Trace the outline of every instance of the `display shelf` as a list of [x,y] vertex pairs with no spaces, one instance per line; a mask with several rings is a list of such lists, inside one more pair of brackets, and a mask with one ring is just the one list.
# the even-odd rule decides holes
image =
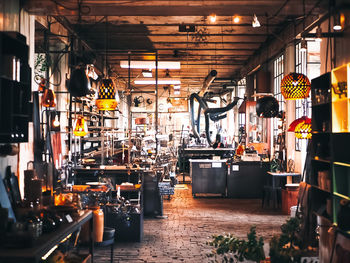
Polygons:
[[347,200],[350,200],[350,197],[336,192],[333,192],[334,195]]
[[347,98],[344,100],[338,100],[332,103],[332,131],[336,133],[338,133],[349,132],[348,121],[348,100]]
[[318,185],[311,184],[311,186],[319,190],[329,194],[332,194],[332,192],[331,192],[319,187]]
[[346,64],[344,65],[339,67],[332,70],[331,78],[332,88],[332,102],[335,102],[341,100],[345,98],[348,98],[348,94],[347,90],[344,90],[340,95],[339,92],[339,84],[342,83],[348,83],[349,67],[350,64]]
[[331,161],[326,159],[320,158],[317,156],[316,156],[311,160],[319,162],[326,163],[330,164],[331,162]]
[[350,167],[350,163],[336,162],[332,163],[335,165]]

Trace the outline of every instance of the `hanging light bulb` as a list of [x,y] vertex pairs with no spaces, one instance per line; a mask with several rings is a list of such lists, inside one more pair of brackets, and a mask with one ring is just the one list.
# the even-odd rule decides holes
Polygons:
[[43,107],[52,108],[56,106],[56,98],[55,94],[53,90],[49,88],[46,88],[42,97],[42,105]]
[[317,42],[321,42],[322,40],[322,31],[320,26],[318,26],[316,30],[316,37],[315,41]]
[[60,122],[57,114],[56,113],[55,118],[53,122],[53,126],[55,127],[58,127],[60,124]]
[[305,38],[302,38],[301,43],[300,51],[302,52],[306,52],[307,50],[307,42]]
[[256,15],[257,14],[254,14],[252,23],[252,27],[256,28],[254,27],[260,27],[261,25]]
[[82,115],[79,115],[77,119],[75,121],[73,127],[73,133],[75,136],[79,136],[81,137],[85,136],[88,132],[88,130],[87,123]]
[[340,31],[342,29],[341,20],[341,16],[338,12],[338,14],[335,14],[334,17],[334,22],[333,29],[337,31]]
[[216,14],[211,14],[209,17],[211,23],[215,23],[216,21],[216,17],[217,19]]
[[117,91],[113,83],[112,79],[103,79],[100,83],[97,93],[96,105],[99,110],[115,110],[118,104],[116,97],[117,95]]

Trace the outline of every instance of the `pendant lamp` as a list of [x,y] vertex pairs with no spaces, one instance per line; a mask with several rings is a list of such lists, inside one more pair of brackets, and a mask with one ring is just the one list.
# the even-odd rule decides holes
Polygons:
[[97,91],[96,105],[99,110],[115,110],[118,104],[116,97],[117,93],[117,91],[114,85],[112,80],[108,78],[109,79],[102,79],[102,80]]
[[299,139],[311,139],[312,136],[311,119],[306,116],[302,116],[302,117],[295,120],[289,125],[288,132],[293,132],[295,133],[295,137]]
[[46,88],[42,97],[42,105],[43,107],[52,108],[56,106],[56,98],[55,94],[53,90],[49,88]]
[[75,136],[79,136],[81,137],[85,136],[88,132],[88,130],[87,123],[82,115],[79,115],[77,119],[75,121],[73,127],[73,133]]
[[298,73],[290,73],[283,78],[281,84],[281,92],[284,97],[286,100],[290,100],[303,99],[308,97],[310,92],[311,86],[311,84],[309,80],[304,74]]

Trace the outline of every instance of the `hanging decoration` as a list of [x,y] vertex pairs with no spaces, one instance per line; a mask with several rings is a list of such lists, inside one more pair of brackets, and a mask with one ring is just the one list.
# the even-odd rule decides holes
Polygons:
[[303,99],[308,97],[310,92],[311,86],[311,84],[309,80],[304,74],[298,73],[290,73],[282,79],[281,86],[281,92],[284,97],[286,100],[290,100]]
[[108,79],[102,79],[102,80],[97,91],[96,105],[99,110],[104,110],[102,111],[109,110],[115,110],[118,104],[116,97],[117,91],[116,87],[115,87],[113,82],[111,79],[107,78]]
[[87,122],[85,120],[83,116],[84,115],[79,115],[77,119],[75,121],[73,127],[73,133],[75,136],[79,136],[81,137],[85,136],[88,132]]
[[51,108],[55,107],[57,102],[56,103],[56,98],[55,94],[53,90],[49,88],[46,88],[44,91],[41,102],[43,107]]
[[312,136],[311,119],[306,116],[302,116],[302,117],[295,120],[289,125],[288,132],[293,132],[295,133],[295,137],[299,139],[311,139]]
[[279,106],[278,102],[275,97],[270,96],[266,96],[258,99],[256,103],[256,111],[258,116],[262,118],[272,118],[277,116],[279,111]]

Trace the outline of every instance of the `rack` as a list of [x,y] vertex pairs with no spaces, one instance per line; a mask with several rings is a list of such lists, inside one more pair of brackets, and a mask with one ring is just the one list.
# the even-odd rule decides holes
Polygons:
[[[350,78],[350,63],[334,69],[329,73],[324,74],[319,77],[312,80],[312,128],[313,132],[312,143],[312,171],[307,181],[312,187],[313,198],[312,205],[314,213],[326,220],[331,225],[335,225],[340,231],[344,231],[338,224],[338,217],[341,206],[340,203],[341,199],[350,200],[350,158],[349,154],[350,144],[349,124],[350,98],[347,88]],[[320,236],[320,256],[329,255],[332,248],[324,245],[321,241],[331,237]],[[322,262],[328,262],[328,258],[320,258]],[[322,235],[330,235],[326,233]]]

